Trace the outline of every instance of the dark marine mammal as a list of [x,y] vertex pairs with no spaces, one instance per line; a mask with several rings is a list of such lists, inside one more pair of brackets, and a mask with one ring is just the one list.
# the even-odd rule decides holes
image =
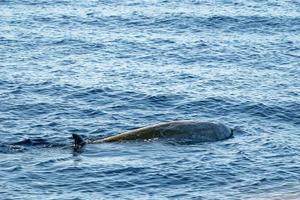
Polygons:
[[233,133],[232,129],[229,128],[223,124],[219,123],[206,122],[190,121],[173,121],[171,122],[161,123],[140,128],[132,130],[126,132],[111,136],[101,139],[92,141],[86,140],[88,141],[83,140],[80,135],[74,134],[72,135],[74,140],[75,147],[79,147],[88,144],[95,144],[113,142],[117,142],[133,140],[148,140],[158,138],[168,138],[184,140],[184,139],[191,140],[195,142],[210,142],[222,140],[232,137]]

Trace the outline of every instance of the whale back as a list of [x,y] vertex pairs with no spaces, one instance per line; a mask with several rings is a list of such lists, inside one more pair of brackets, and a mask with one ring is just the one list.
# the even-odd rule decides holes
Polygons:
[[230,128],[229,128],[223,124],[220,123],[204,122],[184,121],[180,121],[178,122],[170,123],[169,125],[161,129],[162,134],[164,137],[173,139],[177,141],[181,141],[202,142],[210,142],[222,140],[229,138],[232,136],[232,132]]
[[210,142],[222,140],[232,137],[232,130],[223,124],[208,122],[186,121],[174,121],[172,122],[167,122],[148,126],[132,130],[122,133],[104,138],[98,140],[90,141],[84,141],[79,135],[73,134],[75,146],[82,146],[87,143],[91,143],[96,144],[96,143],[115,142],[134,140],[141,140],[164,139],[168,139],[173,140],[179,142]]

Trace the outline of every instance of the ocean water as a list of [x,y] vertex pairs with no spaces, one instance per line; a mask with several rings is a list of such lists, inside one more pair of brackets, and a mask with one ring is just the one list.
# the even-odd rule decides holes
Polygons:
[[[0,0],[0,195],[2,199],[193,199],[300,199],[300,3],[296,0],[237,1],[225,0],[216,1],[194,0],[151,0],[147,1],[123,0],[89,0],[83,1],[71,0]],[[80,134],[87,138],[98,138],[159,122],[184,119],[221,122],[236,130],[233,138],[219,142],[188,144],[181,144],[158,141],[88,145],[80,152],[73,152],[71,134]],[[10,145],[22,141],[20,145]]]

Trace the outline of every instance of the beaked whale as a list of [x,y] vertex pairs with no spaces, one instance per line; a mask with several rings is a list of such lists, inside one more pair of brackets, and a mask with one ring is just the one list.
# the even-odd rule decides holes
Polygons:
[[94,140],[85,140],[79,135],[73,133],[74,144],[76,148],[84,146],[86,144],[96,144],[103,143],[118,142],[134,140],[149,140],[159,138],[168,138],[177,140],[187,140],[195,142],[210,142],[222,140],[229,138],[233,136],[233,129],[229,128],[223,124],[219,123],[208,122],[188,121],[173,121],[169,122],[166,122],[135,129],[126,132],[111,136],[102,139]]

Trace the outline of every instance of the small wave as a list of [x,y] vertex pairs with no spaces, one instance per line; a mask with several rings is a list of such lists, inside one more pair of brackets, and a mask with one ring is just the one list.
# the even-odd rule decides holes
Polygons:
[[14,145],[0,144],[0,153],[8,154],[21,153],[27,150],[27,148],[23,146],[18,145]]
[[184,98],[180,95],[170,95],[160,94],[162,95],[156,94],[158,95],[151,95],[144,97],[146,98],[141,99],[141,103],[145,104],[146,105],[158,107],[162,107],[162,106],[166,108],[171,107],[171,108],[175,106],[179,101],[183,99]]
[[36,103],[28,104],[30,103],[24,104],[14,105],[11,107],[7,108],[10,112],[21,117],[23,116],[24,117],[34,116],[47,115],[50,113],[58,112],[59,108],[56,104],[49,103],[43,102],[39,102],[41,103]]
[[299,124],[300,122],[300,114],[299,116],[300,111],[299,109],[300,105],[296,104],[285,105],[285,107],[274,105],[268,105],[261,103],[255,103],[247,102],[242,104],[243,109],[247,112],[253,115],[265,118],[275,119],[282,120],[286,122],[294,122],[295,124]]
[[238,102],[234,100],[223,98],[215,97],[206,98],[206,99],[183,103],[175,108],[184,112],[191,112],[211,113],[214,115],[227,115],[235,113],[241,113],[263,118],[275,120],[280,120],[286,122],[291,122],[296,124],[300,123],[299,118],[300,120],[299,112],[300,114],[299,104],[295,103],[286,104],[285,107],[277,105],[269,105],[262,103],[252,102],[248,101],[244,102]]
[[101,98],[101,96],[109,95],[110,94],[114,92],[114,90],[108,87],[94,87],[92,88],[77,88],[76,90],[72,91],[69,92],[71,93],[67,95],[66,98],[69,99],[75,98],[76,99],[80,98],[89,99],[94,99]]
[[137,27],[143,27],[150,28],[152,27],[168,29],[169,28],[173,28],[177,30],[185,29],[186,30],[200,31],[204,29],[224,29],[225,31],[246,32],[265,32],[269,30],[269,32],[280,31],[297,31],[297,26],[300,20],[299,17],[287,17],[279,16],[281,17],[271,16],[226,16],[218,15],[205,17],[199,16],[190,16],[182,14],[176,14],[172,15],[159,17],[153,20],[152,18],[142,17],[138,20],[132,22],[132,18],[120,18],[108,19],[111,20],[116,21],[115,24],[121,24],[117,22],[126,22],[125,25],[131,24]]
[[[50,44],[56,48],[60,47],[62,48],[59,48],[61,53],[65,53],[67,54],[72,48],[72,53],[80,54],[90,52],[94,52],[99,50],[103,50],[105,47],[105,45],[103,43],[88,41],[80,39],[68,38],[63,38],[63,39],[55,41],[54,41]],[[48,44],[44,44],[48,46],[50,45]]]

